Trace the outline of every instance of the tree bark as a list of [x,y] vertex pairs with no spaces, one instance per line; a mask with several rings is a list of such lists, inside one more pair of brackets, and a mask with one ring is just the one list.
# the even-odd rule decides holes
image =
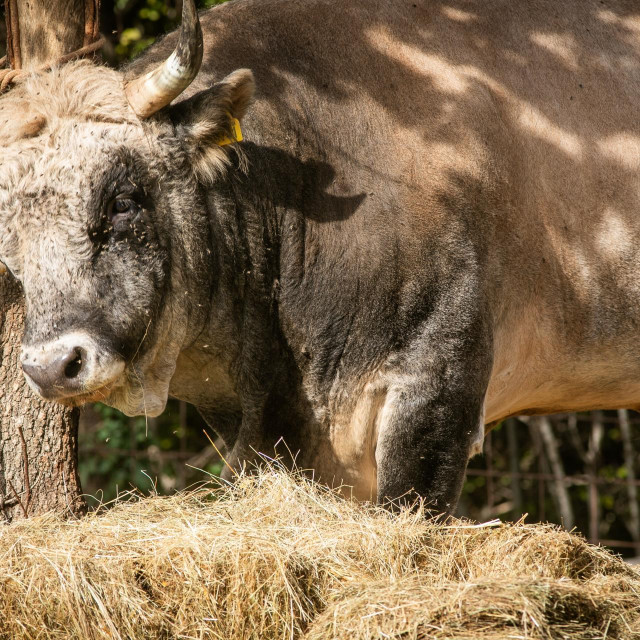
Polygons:
[[[24,319],[24,308],[21,290],[17,282],[6,272],[0,274],[0,522],[48,511],[60,511],[70,515],[78,515],[86,510],[77,470],[77,444],[78,412],[41,399],[26,385],[19,361]],[[22,68],[26,70],[54,61],[62,55],[82,47],[84,43],[85,0],[49,0],[45,2],[18,0],[17,5],[20,30],[20,49]]]
[[18,0],[18,15],[20,27],[20,49],[23,69],[35,68],[54,61],[64,55],[82,47],[84,39],[85,12],[85,5],[84,0],[51,0],[36,2],[32,0]]
[[21,289],[18,284],[9,274],[0,275],[0,298],[3,312],[0,318],[0,379],[2,383],[0,387],[0,517],[6,521],[48,511],[64,512],[68,515],[78,515],[85,510],[77,468],[77,411],[71,411],[60,405],[40,400],[26,383],[19,363],[24,312]]

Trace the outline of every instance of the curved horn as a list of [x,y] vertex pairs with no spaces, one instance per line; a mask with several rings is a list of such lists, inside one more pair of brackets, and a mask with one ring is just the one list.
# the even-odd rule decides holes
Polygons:
[[128,83],[125,89],[126,96],[135,113],[141,118],[147,118],[168,104],[185,90],[197,75],[202,61],[203,51],[203,41],[201,28],[195,5],[195,0],[183,0],[182,22],[177,46],[168,59],[152,71]]

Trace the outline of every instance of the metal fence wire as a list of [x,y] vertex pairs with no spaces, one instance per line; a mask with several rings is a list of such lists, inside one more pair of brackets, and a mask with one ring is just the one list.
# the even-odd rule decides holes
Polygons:
[[511,418],[505,421],[487,436],[483,455],[471,460],[467,474],[467,480],[459,512],[463,515],[483,520],[497,517],[516,520],[525,515],[528,522],[549,521],[580,532],[591,542],[607,545],[624,555],[640,555],[640,481],[637,477],[640,449],[640,414],[626,410]]

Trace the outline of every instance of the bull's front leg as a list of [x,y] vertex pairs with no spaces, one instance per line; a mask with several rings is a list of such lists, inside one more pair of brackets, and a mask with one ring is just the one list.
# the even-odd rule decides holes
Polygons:
[[447,331],[445,317],[443,323],[439,322],[440,330],[430,330],[393,362],[393,372],[388,375],[389,385],[378,436],[376,450],[378,501],[383,503],[391,500],[410,503],[419,496],[425,499],[427,507],[441,513],[451,514],[457,505],[470,453],[479,436],[479,430],[483,428],[483,405],[491,369],[492,359],[489,336],[484,322],[479,318],[461,331]]

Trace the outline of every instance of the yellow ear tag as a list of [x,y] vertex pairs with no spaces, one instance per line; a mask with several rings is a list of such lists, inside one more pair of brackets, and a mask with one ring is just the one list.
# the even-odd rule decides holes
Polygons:
[[235,118],[231,118],[231,124],[233,139],[225,135],[218,140],[217,143],[219,146],[223,146],[235,143],[243,140],[240,124],[239,120]]

